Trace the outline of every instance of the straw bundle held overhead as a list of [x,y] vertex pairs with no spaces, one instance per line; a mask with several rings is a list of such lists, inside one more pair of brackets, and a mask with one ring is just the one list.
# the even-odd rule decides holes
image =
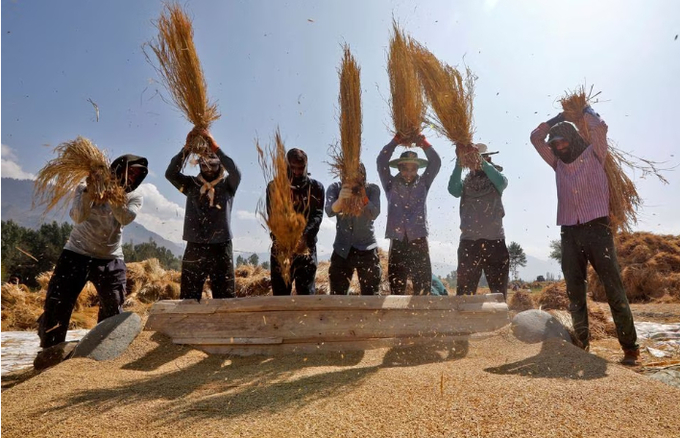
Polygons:
[[[174,103],[191,123],[196,127],[208,129],[213,121],[217,120],[220,116],[216,104],[208,101],[207,86],[193,40],[193,30],[191,20],[177,3],[167,4],[156,24],[158,31],[157,39],[148,44],[158,60],[158,66],[153,63],[149,54],[145,51],[146,58],[154,67],[160,76],[164,85],[171,95]],[[189,152],[200,156],[208,154],[210,149],[206,141],[198,135],[193,143],[189,147]]]
[[58,156],[51,160],[38,172],[34,187],[34,202],[46,206],[45,213],[61,204],[60,208],[64,208],[68,204],[75,194],[75,189],[84,179],[88,179],[88,192],[95,203],[103,203],[108,202],[116,206],[124,205],[126,201],[125,191],[117,182],[111,171],[109,161],[103,152],[96,147],[89,139],[79,136],[74,140],[62,143],[53,150]]
[[462,168],[479,169],[481,165],[481,159],[477,150],[472,147],[472,141],[474,129],[473,110],[474,84],[476,77],[468,67],[466,73],[465,79],[458,70],[440,61],[422,45],[412,40],[411,45],[412,56],[424,91],[432,111],[429,121],[437,132],[445,136],[455,144],[459,162]]
[[411,146],[416,140],[422,129],[426,108],[423,101],[422,90],[414,64],[406,35],[399,28],[395,20],[393,22],[393,32],[390,42],[390,49],[388,57],[388,72],[390,81],[391,97],[391,110],[395,133],[400,136],[404,145]]
[[298,245],[306,225],[306,218],[304,214],[296,212],[290,187],[285,148],[279,130],[275,134],[275,143],[273,147],[269,147],[266,151],[261,148],[259,142],[256,142],[259,163],[267,182],[272,181],[268,187],[269,203],[268,209],[260,207],[260,214],[270,232],[274,237],[275,253],[281,269],[281,273],[286,284],[290,284],[290,268]]
[[[622,169],[622,164],[635,168],[635,165],[628,161],[621,152],[610,145],[605,163],[605,170],[609,186],[609,213],[611,228],[614,232],[621,231],[630,232],[631,226],[637,222],[637,209],[642,202],[634,183]],[[592,102],[599,93],[592,94],[592,86],[586,95],[585,86],[581,86],[572,92],[568,92],[560,101],[563,109],[563,114],[566,120],[575,124],[579,132],[586,142],[590,144],[590,134],[582,111]]]
[[339,101],[341,110],[340,119],[340,129],[341,139],[339,151],[337,145],[331,153],[332,157],[331,168],[332,173],[339,177],[343,184],[353,188],[352,197],[341,202],[341,213],[357,216],[362,213],[364,206],[363,200],[365,194],[363,189],[364,177],[361,173],[360,166],[362,122],[361,105],[360,69],[348,46],[345,46],[343,60],[339,70],[340,86]]

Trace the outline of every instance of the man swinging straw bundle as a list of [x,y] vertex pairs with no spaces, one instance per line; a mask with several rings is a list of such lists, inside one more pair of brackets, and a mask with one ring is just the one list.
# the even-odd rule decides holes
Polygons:
[[421,133],[426,109],[423,99],[422,90],[414,64],[407,37],[399,28],[395,20],[393,23],[393,32],[390,42],[390,48],[388,58],[388,73],[390,81],[391,97],[391,110],[395,133],[401,140],[403,145],[410,146],[417,141],[417,136]]
[[92,201],[96,204],[109,203],[114,206],[123,206],[126,202],[126,195],[124,187],[119,184],[117,178],[112,173],[109,160],[89,139],[79,136],[74,140],[62,143],[53,150],[58,156],[51,160],[38,172],[34,187],[34,202],[46,206],[45,213],[58,206],[62,208],[66,207],[74,196],[75,190],[83,180],[87,180],[87,185]]
[[423,46],[412,40],[410,46],[420,81],[430,106],[433,112],[431,123],[436,131],[445,136],[456,145],[460,167],[476,170],[481,169],[481,158],[477,149],[472,146],[473,129],[473,106],[475,74],[467,67],[465,79],[458,70],[440,61]]
[[[146,58],[154,67],[160,76],[164,85],[169,92],[175,105],[194,126],[200,129],[208,129],[212,123],[220,117],[216,104],[208,101],[207,86],[193,40],[193,30],[191,20],[178,4],[167,4],[156,25],[158,32],[157,40],[148,44],[158,60],[158,66],[152,62],[149,54],[145,52]],[[207,141],[200,136],[195,136],[193,142],[188,146],[185,161],[193,154],[203,157],[210,155],[211,150]]]
[[343,60],[339,71],[340,85],[339,103],[341,108],[340,123],[341,145],[340,151],[333,151],[332,156],[331,172],[337,176],[347,187],[351,187],[352,193],[350,197],[341,199],[341,212],[348,215],[357,216],[361,215],[364,209],[366,196],[364,185],[365,175],[361,174],[360,166],[362,121],[361,106],[360,69],[350,51],[349,47],[345,46]]
[[272,251],[279,265],[284,282],[288,285],[291,281],[291,265],[306,225],[305,215],[296,211],[291,191],[285,147],[278,129],[275,134],[275,143],[265,151],[260,146],[259,142],[256,143],[259,164],[262,169],[265,179],[269,183],[267,189],[267,204],[265,210],[260,209],[260,213],[272,236],[273,246]]

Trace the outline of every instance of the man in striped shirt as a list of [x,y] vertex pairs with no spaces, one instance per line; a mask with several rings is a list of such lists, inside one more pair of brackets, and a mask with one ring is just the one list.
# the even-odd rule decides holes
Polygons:
[[604,167],[608,152],[607,139],[607,124],[588,106],[584,111],[584,116],[591,138],[591,144],[587,144],[573,124],[566,122],[562,113],[538,126],[531,134],[531,141],[541,157],[555,170],[558,201],[557,224],[561,226],[562,268],[566,283],[574,329],[578,338],[584,349],[589,350],[588,314],[586,306],[587,266],[590,261],[604,287],[617,331],[618,338],[624,352],[623,365],[637,365],[639,357],[639,348],[632,315],[621,277],[609,221],[609,186]]

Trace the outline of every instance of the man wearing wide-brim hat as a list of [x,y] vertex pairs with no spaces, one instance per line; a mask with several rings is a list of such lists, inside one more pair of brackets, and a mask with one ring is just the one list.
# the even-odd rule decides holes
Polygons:
[[450,194],[460,199],[461,236],[458,250],[457,285],[457,295],[475,295],[483,270],[492,293],[502,293],[505,298],[507,293],[509,270],[509,253],[506,245],[503,225],[504,209],[501,196],[509,181],[502,173],[502,167],[492,163],[491,155],[499,152],[488,152],[488,148],[483,142],[472,145],[482,157],[480,170],[472,170],[462,180],[462,168],[457,160],[449,181],[448,189]]
[[[419,135],[415,144],[423,150],[427,160],[420,158],[416,151],[408,150],[402,153],[398,159],[390,160],[401,140],[397,135],[382,150],[377,159],[378,173],[388,201],[386,237],[391,240],[388,264],[388,275],[391,293],[397,295],[405,295],[407,279],[411,278],[414,294],[429,294],[431,289],[432,270],[429,253],[428,240],[427,209],[426,200],[431,184],[441,168],[441,158],[423,135]],[[396,175],[392,175],[390,167],[400,170]],[[421,176],[417,173],[420,168],[425,168]]]

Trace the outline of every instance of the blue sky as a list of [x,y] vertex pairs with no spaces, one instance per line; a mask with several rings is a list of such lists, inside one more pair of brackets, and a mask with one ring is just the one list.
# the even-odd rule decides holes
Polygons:
[[[254,139],[268,142],[278,126],[288,147],[300,147],[309,153],[311,175],[329,186],[328,145],[338,140],[338,68],[344,43],[348,44],[361,67],[364,157],[371,181],[378,182],[374,161],[381,147],[391,139],[386,54],[392,17],[398,18],[404,29],[450,65],[467,64],[477,75],[475,110],[476,139],[501,152],[494,160],[503,166],[510,183],[504,195],[506,240],[519,242],[530,256],[547,259],[549,241],[558,238],[554,173],[538,156],[528,140],[532,128],[559,111],[557,97],[580,84],[594,84],[604,101],[596,106],[620,149],[672,165],[680,164],[677,128],[680,118],[680,38],[680,1],[573,1],[503,0],[471,1],[204,1],[183,2],[194,21],[196,46],[205,71],[210,97],[218,102],[222,117],[212,127],[213,136],[243,171],[243,181],[233,206],[234,249],[249,252],[267,252],[270,241],[254,212],[266,186],[257,162]],[[2,64],[2,177],[32,177],[52,156],[51,147],[82,134],[114,157],[127,152],[149,157],[151,173],[142,187],[146,207],[137,221],[171,240],[180,241],[185,199],[163,177],[167,163],[180,149],[191,126],[177,110],[159,97],[166,94],[140,48],[157,33],[151,23],[161,13],[161,1],[69,2],[2,0],[1,46]],[[453,146],[428,130],[424,132],[443,158],[444,164],[428,198],[431,252],[434,260],[455,265],[459,234],[459,202],[445,191],[453,165]],[[645,202],[638,229],[679,235],[678,170],[666,174],[670,184],[663,185],[653,178],[638,181],[638,189]],[[318,252],[330,253],[334,236],[334,219],[324,218]],[[384,237],[385,214],[376,223],[378,237]],[[100,107],[100,118],[97,123],[90,99]]]

